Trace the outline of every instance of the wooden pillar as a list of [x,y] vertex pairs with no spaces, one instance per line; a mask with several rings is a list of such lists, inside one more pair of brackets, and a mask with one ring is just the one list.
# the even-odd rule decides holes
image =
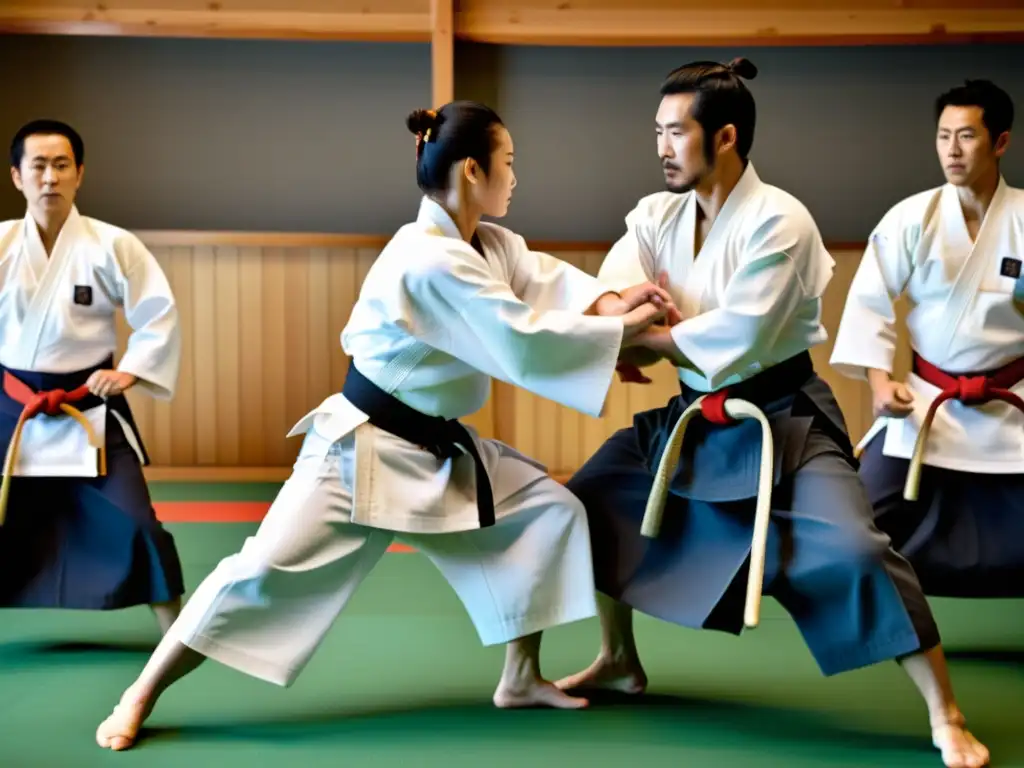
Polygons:
[[439,107],[454,99],[454,0],[431,0],[431,40],[432,102],[434,107]]

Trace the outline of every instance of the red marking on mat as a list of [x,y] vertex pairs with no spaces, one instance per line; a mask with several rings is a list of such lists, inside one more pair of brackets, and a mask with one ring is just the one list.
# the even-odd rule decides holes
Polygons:
[[[158,519],[163,522],[215,523],[261,522],[270,507],[270,502],[153,502]],[[389,546],[388,551],[406,553],[416,551],[412,547],[396,543]]]
[[155,502],[154,506],[159,520],[163,522],[199,522],[220,523],[261,522],[270,507],[270,502]]

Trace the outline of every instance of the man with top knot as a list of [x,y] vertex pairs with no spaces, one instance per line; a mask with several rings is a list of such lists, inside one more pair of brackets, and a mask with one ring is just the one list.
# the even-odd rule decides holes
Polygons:
[[[828,385],[816,375],[808,349],[826,339],[821,301],[835,266],[811,216],[800,200],[760,179],[749,158],[755,127],[755,100],[741,80],[756,76],[754,65],[742,58],[728,65],[700,61],[677,69],[662,84],[656,127],[667,190],[644,197],[626,217],[627,231],[609,253],[598,276],[612,291],[647,280],[660,282],[682,314],[681,323],[647,328],[636,350],[625,350],[623,363],[641,367],[665,358],[677,366],[681,392],[664,407],[635,415],[633,425],[614,434],[567,484],[588,510],[603,636],[599,656],[589,668],[558,683],[565,691],[605,688],[638,693],[647,686],[632,632],[633,609],[685,627],[740,633],[748,573],[754,574],[746,623],[754,627],[761,588],[789,611],[823,674],[831,675],[895,658],[910,675],[928,705],[933,741],[949,768],[985,766],[989,752],[970,735],[954,698],[936,625],[914,572],[872,522],[872,509],[858,475],[843,416]],[[681,414],[699,400],[697,417],[680,424]],[[756,418],[734,420],[737,400]],[[764,509],[754,525],[759,497]]]

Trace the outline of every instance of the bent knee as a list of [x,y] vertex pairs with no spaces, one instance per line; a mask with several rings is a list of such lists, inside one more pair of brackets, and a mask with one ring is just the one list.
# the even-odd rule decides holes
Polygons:
[[860,574],[870,573],[885,566],[892,553],[889,538],[868,526],[861,528],[846,528],[838,530],[834,537],[830,537],[830,541],[809,543],[814,550],[812,566],[803,570],[805,578],[818,578],[826,574],[848,574],[855,578]]
[[310,535],[297,526],[287,529],[277,526],[262,526],[255,533],[246,537],[238,551],[222,559],[215,569],[237,580],[259,580],[278,570],[306,571],[307,564],[325,559],[324,555],[330,544],[325,538]]
[[881,533],[870,528],[866,528],[850,536],[844,548],[845,558],[850,564],[859,566],[866,569],[876,567],[884,563],[891,556],[891,543],[888,537]]
[[251,536],[245,542],[239,551],[220,560],[211,573],[212,576],[229,581],[239,581],[262,580],[275,568],[274,554],[265,547],[260,547]]
[[567,535],[582,533],[589,536],[589,522],[586,508],[581,500],[577,497],[562,484],[552,479],[544,480],[542,495],[536,496],[530,506],[534,509],[530,516],[538,521],[543,520],[545,526],[551,526],[551,530],[557,530]]

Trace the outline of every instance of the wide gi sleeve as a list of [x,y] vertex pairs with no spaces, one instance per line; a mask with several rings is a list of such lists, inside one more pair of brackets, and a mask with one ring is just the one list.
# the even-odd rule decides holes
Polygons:
[[132,329],[125,351],[117,367],[119,371],[132,374],[138,379],[136,386],[144,389],[157,399],[169,399],[173,397],[179,373],[182,343],[178,308],[168,280],[155,258],[138,238],[130,234],[118,238],[114,245],[116,265],[111,268],[116,273],[107,279],[116,289],[118,303],[122,306],[128,326]]
[[[488,375],[592,416],[600,416],[612,381],[624,331],[622,318],[582,315],[578,306],[564,309],[550,307],[543,300],[546,288],[535,292],[532,305],[515,295],[509,283],[499,278],[482,258],[466,248],[455,244],[430,248],[433,253],[420,252],[417,264],[403,275],[403,324],[411,334]],[[555,297],[566,297],[565,292],[556,290]],[[597,289],[591,289],[591,304]]]
[[832,261],[812,224],[805,223],[803,216],[777,215],[768,218],[752,232],[741,263],[729,280],[717,307],[683,321],[672,327],[672,336],[678,348],[696,370],[703,374],[711,387],[716,388],[733,375],[744,371],[763,356],[764,349],[773,347],[807,299],[819,299],[831,275]]
[[894,301],[904,292],[913,270],[912,251],[907,240],[909,233],[901,224],[902,216],[897,208],[886,215],[872,233],[850,288],[838,329],[830,363],[837,371],[850,378],[866,379],[866,369],[873,368],[892,373],[897,341],[895,306]]
[[525,303],[537,308],[564,310],[581,313],[591,308],[602,295],[614,292],[593,276],[565,261],[543,252],[531,250],[523,237],[507,232],[504,244],[507,255],[514,267],[510,283],[513,293]]

